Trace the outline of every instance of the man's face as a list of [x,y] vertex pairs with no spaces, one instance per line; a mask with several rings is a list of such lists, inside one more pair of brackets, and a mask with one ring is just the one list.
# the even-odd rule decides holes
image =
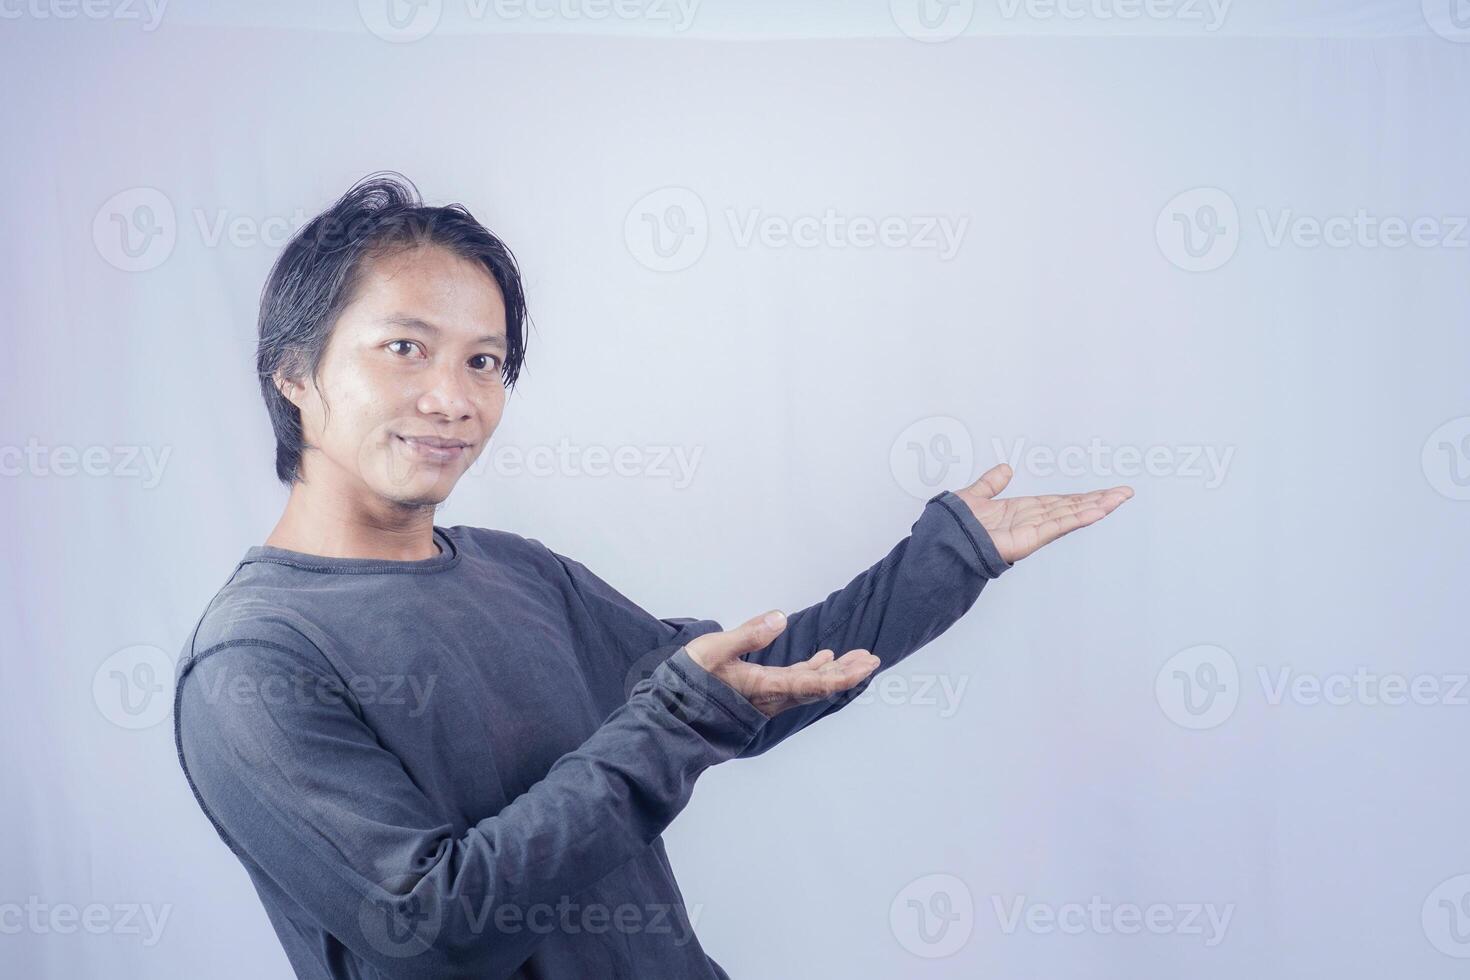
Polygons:
[[282,389],[301,411],[304,439],[310,447],[302,456],[302,472],[308,484],[356,497],[364,491],[400,505],[419,506],[440,504],[487,444],[503,413],[506,396],[501,373],[507,352],[506,317],[501,291],[488,269],[440,247],[424,246],[365,261],[359,290],[333,327],[318,373],[319,394],[309,380]]

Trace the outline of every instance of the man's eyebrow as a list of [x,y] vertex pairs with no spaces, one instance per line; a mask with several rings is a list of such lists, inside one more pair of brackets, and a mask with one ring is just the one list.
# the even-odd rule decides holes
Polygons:
[[[403,314],[395,314],[383,318],[382,322],[388,324],[421,331],[436,336],[441,333],[440,328],[436,325],[414,316]],[[503,350],[507,347],[504,337],[497,335],[484,335],[472,343],[496,346]]]

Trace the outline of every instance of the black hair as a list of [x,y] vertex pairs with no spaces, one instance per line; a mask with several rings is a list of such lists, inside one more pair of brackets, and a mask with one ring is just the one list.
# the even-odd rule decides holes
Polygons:
[[263,289],[260,304],[256,373],[276,437],[275,467],[278,479],[289,487],[301,478],[300,464],[304,446],[299,409],[277,388],[276,376],[311,379],[314,385],[333,325],[362,282],[364,260],[427,244],[439,245],[486,268],[501,289],[506,314],[507,350],[501,376],[507,390],[514,387],[524,360],[527,313],[519,269],[512,252],[461,205],[425,206],[413,184],[401,174],[386,170],[365,177],[294,235],[274,264]]

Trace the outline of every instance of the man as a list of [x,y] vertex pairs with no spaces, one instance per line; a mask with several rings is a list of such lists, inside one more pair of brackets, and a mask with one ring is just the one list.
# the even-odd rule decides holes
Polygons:
[[524,358],[525,300],[513,255],[462,207],[426,208],[402,180],[376,176],[361,182],[296,236],[277,261],[262,296],[257,370],[277,439],[276,473],[291,490],[283,515],[263,545],[252,546],[208,606],[183,651],[175,683],[175,734],[180,763],[201,807],[246,869],[299,977],[726,978],[695,940],[660,834],[688,802],[697,776],[713,764],[756,755],[853,700],[882,662],[891,666],[947,629],[974,603],[985,583],[1045,543],[1102,517],[1132,494],[1128,487],[1077,495],[997,500],[1010,471],[998,465],[968,488],[931,497],[905,541],[839,591],[788,618],[775,611],[728,631],[712,620],[654,618],[577,562],[515,533],[433,523],[434,510],[491,439]]

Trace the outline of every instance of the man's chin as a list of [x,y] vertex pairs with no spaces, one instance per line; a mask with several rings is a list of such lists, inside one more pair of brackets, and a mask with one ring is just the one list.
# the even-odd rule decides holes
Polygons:
[[439,478],[421,477],[413,481],[381,485],[374,488],[380,496],[404,507],[435,507],[441,504],[447,499],[457,482],[457,474],[452,476],[447,473]]

